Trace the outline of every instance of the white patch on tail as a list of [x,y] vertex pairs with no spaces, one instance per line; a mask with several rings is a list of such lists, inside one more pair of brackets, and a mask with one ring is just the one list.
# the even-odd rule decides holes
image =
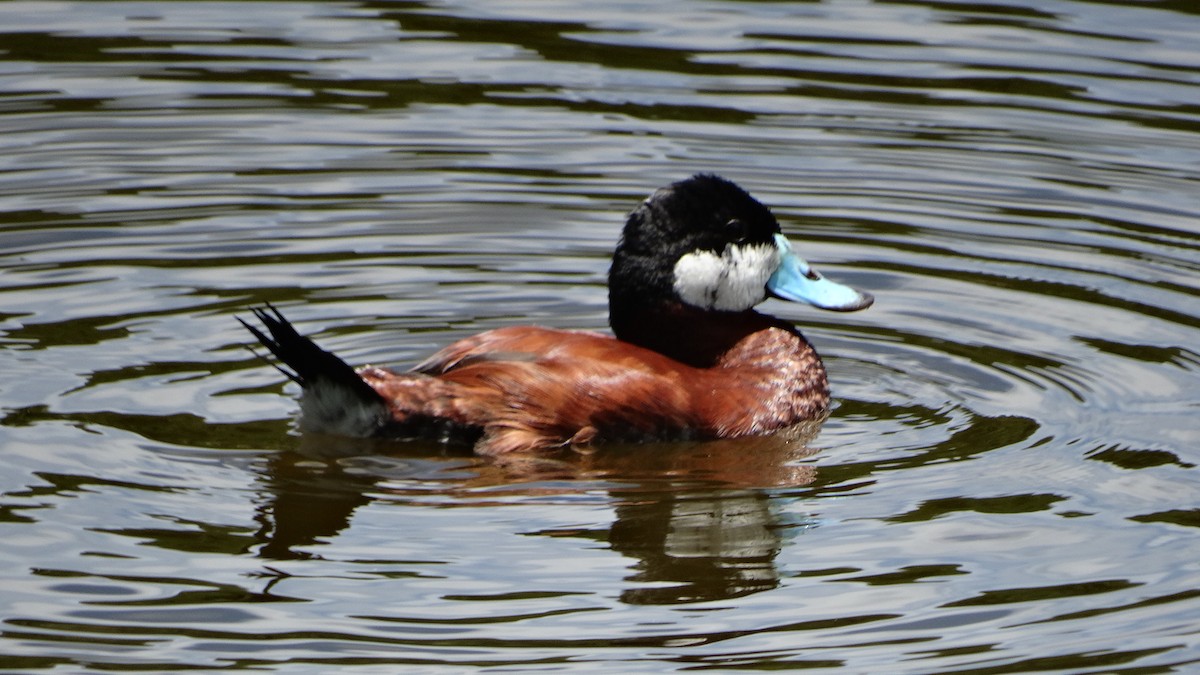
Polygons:
[[373,436],[388,421],[388,410],[382,401],[365,402],[346,387],[336,385],[325,380],[318,380],[305,387],[301,399],[300,430],[307,432],[316,432],[363,438]]

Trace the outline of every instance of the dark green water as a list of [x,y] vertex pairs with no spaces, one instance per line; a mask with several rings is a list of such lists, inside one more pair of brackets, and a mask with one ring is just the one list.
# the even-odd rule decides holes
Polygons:
[[[1200,13],[1192,2],[920,1],[566,3],[498,1],[453,3],[0,2],[0,669],[9,672],[244,670],[324,673],[765,670],[873,673],[1184,673],[1200,668]],[[836,316],[769,302],[764,308],[799,322],[827,360],[839,406],[809,445],[763,442],[633,447],[508,467],[426,446],[372,445],[293,435],[294,390],[243,348],[250,340],[233,318],[268,300],[352,363],[411,364],[444,343],[484,329],[522,323],[603,330],[607,260],[626,212],[653,189],[700,170],[733,177],[772,207],[805,258],[879,298],[869,312]]]

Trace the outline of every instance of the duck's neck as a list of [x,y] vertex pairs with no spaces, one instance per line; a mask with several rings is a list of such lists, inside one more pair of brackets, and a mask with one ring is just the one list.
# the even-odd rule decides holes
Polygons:
[[[739,312],[719,312],[694,308],[676,301],[611,309],[609,322],[617,338],[657,352],[692,366],[706,368],[732,363],[762,363],[763,358],[789,360],[800,358],[819,361],[806,339],[788,322],[750,310]],[[758,340],[747,339],[767,329],[776,329],[784,334],[772,342],[771,354],[741,353],[748,351],[758,351]]]

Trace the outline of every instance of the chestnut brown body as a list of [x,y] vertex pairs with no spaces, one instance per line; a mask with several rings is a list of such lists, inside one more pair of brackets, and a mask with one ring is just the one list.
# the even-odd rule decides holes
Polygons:
[[814,349],[796,330],[754,312],[743,312],[735,319],[743,328],[739,339],[711,354],[711,365],[696,366],[601,333],[518,327],[498,329],[450,345],[409,373],[367,367],[358,373],[388,404],[389,424],[379,433],[400,437],[474,438],[476,452],[491,454],[597,442],[728,438],[768,433],[821,415],[830,403],[825,371]]

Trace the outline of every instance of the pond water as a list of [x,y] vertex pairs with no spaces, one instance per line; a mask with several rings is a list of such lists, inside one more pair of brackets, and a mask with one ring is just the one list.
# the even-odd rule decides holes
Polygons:
[[[1200,670],[1200,9],[1191,1],[962,0],[690,1],[593,3],[455,2],[7,2],[0,5],[0,670],[27,672],[230,670],[330,672],[790,670],[909,673],[1162,673]],[[827,273],[877,296],[870,311],[838,316],[771,301],[763,309],[798,322],[826,358],[838,407],[808,444],[753,442],[623,447],[508,466],[426,445],[368,444],[294,434],[295,388],[243,347],[252,341],[234,319],[267,300],[351,363],[411,364],[447,342],[487,328],[523,323],[604,330],[606,266],[625,214],[654,188],[698,171],[723,173],[772,206],[798,250]]]

